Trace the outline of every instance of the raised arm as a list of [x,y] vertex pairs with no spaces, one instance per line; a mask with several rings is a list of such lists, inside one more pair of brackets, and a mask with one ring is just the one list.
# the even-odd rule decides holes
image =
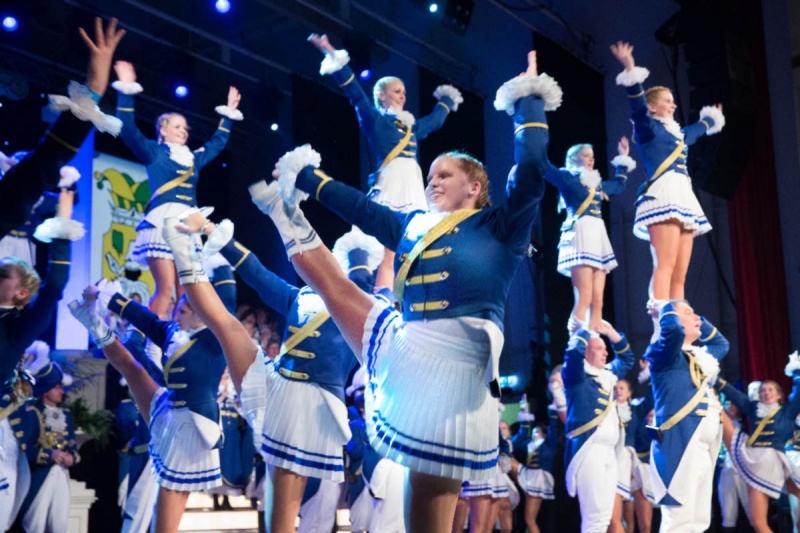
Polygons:
[[117,116],[122,122],[122,129],[120,134],[124,142],[138,159],[145,165],[152,163],[157,156],[159,148],[156,142],[145,137],[135,124],[135,102],[134,95],[142,92],[143,88],[136,80],[136,73],[132,64],[125,61],[115,61],[114,68],[118,79],[111,86],[118,91],[117,104]]
[[311,34],[307,40],[325,55],[320,70],[320,75],[331,75],[351,104],[355,108],[361,129],[364,134],[368,138],[373,130],[379,113],[366,93],[354,73],[348,65],[350,59],[347,50],[336,50],[331,44],[326,35]]
[[549,137],[545,111],[557,109],[561,104],[562,92],[556,81],[545,74],[538,75],[536,53],[532,50],[528,55],[528,68],[526,72],[504,84],[498,91],[494,105],[496,109],[505,111],[514,117],[514,151],[516,164],[510,172],[506,187],[507,200],[503,216],[497,220],[496,229],[499,238],[518,247],[527,247],[531,230],[544,189],[543,177],[548,169],[547,153]]
[[73,202],[75,193],[64,189],[59,196],[57,211],[57,216],[46,220],[35,230],[34,237],[43,242],[50,242],[48,267],[44,282],[33,302],[22,310],[15,324],[13,333],[16,344],[27,346],[39,337],[49,325],[58,302],[63,296],[63,291],[69,276],[71,253],[71,241],[81,239],[85,232],[82,224],[71,219]]
[[677,357],[681,356],[681,347],[685,338],[685,331],[678,314],[673,303],[670,302],[663,306],[659,314],[659,321],[661,330],[659,338],[656,342],[648,346],[644,356],[651,364],[652,370],[657,371],[667,368],[672,364]]
[[722,104],[717,104],[713,106],[705,106],[701,109],[699,121],[683,128],[684,136],[684,140],[687,145],[692,145],[701,137],[705,134],[712,135],[721,131],[725,124],[725,118],[722,112]]
[[561,373],[565,389],[574,387],[582,382],[586,379],[586,373],[584,369],[585,351],[591,336],[588,331],[581,329],[570,339],[564,358],[564,361]]
[[653,139],[652,120],[646,102],[644,89],[642,85],[643,81],[649,76],[649,72],[646,68],[636,67],[633,55],[633,46],[623,41],[619,41],[610,47],[612,53],[625,69],[617,76],[616,83],[625,87],[631,108],[631,115],[634,125],[634,140],[639,143],[646,143]]
[[441,128],[450,112],[457,111],[458,105],[463,102],[463,98],[459,90],[450,85],[440,85],[434,92],[434,96],[438,101],[431,113],[416,120],[415,125],[415,136],[418,141],[424,139],[431,133]]
[[715,385],[715,389],[720,393],[724,393],[727,398],[731,401],[748,417],[750,421],[754,421],[757,419],[756,414],[756,408],[746,393],[739,390],[723,379],[719,379],[717,384]]
[[309,166],[302,169],[297,177],[296,185],[298,189],[308,193],[326,207],[351,224],[359,227],[367,234],[375,237],[382,245],[391,250],[395,250],[397,245],[401,240],[407,214],[397,213],[386,207],[371,201],[362,193],[358,190],[338,182],[334,180],[319,169]]
[[598,328],[598,333],[607,337],[612,344],[612,348],[617,357],[610,363],[606,366],[620,379],[624,379],[629,371],[633,366],[635,358],[629,343],[624,334],[619,332],[607,321],[603,321]]
[[206,256],[210,256],[217,251],[235,268],[242,280],[255,290],[264,303],[284,316],[288,314],[299,293],[299,288],[291,285],[275,274],[267,269],[253,253],[233,238],[233,224],[228,221],[224,221],[218,225],[210,223],[206,229],[209,239],[204,252]]
[[243,120],[243,115],[238,108],[241,99],[241,95],[236,87],[231,86],[229,89],[227,104],[222,106],[217,106],[214,110],[222,116],[216,131],[210,140],[205,143],[203,149],[194,151],[196,169],[199,170],[219,155],[220,152],[226,147],[230,134],[233,122]]
[[159,317],[144,306],[118,293],[113,295],[108,304],[108,309],[119,316],[126,319],[144,334],[148,338],[163,349],[166,348],[166,342],[173,332],[177,327],[177,323],[160,320]]
[[707,351],[713,355],[718,360],[722,360],[728,353],[730,346],[729,342],[720,331],[704,317],[700,317],[702,321],[699,341],[706,347]]
[[615,167],[615,175],[613,179],[602,182],[602,187],[603,191],[606,195],[610,196],[622,193],[626,187],[629,175],[636,167],[636,163],[629,155],[629,142],[627,137],[623,136],[618,143],[618,155],[611,161],[611,165]]

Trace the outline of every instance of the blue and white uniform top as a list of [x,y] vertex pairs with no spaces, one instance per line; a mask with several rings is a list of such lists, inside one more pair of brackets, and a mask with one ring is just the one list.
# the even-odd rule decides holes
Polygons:
[[[728,352],[729,344],[723,335],[703,317],[702,321],[700,341],[703,347],[684,345],[685,336],[684,328],[673,303],[668,303],[660,310],[660,322],[661,332],[658,340],[647,348],[644,357],[649,360],[655,412],[655,424],[660,427],[687,406],[693,406],[692,399],[698,394],[699,401],[682,417],[677,418],[673,427],[662,431],[662,441],[652,441],[651,452],[651,467],[654,494],[657,504],[680,505],[684,496],[683,486],[691,481],[691,474],[682,460],[687,451],[687,447],[703,421],[708,417],[716,418],[712,421],[717,427],[721,405],[709,382],[716,377],[719,371],[719,362]],[[718,445],[709,458],[713,463],[718,451]]]
[[[700,113],[700,120],[694,124],[681,128],[677,122],[653,117],[648,108],[642,83],[649,75],[649,71],[642,67],[636,67],[630,72],[625,71],[617,76],[617,84],[625,87],[631,109],[631,116],[634,128],[633,139],[639,150],[648,179],[657,179],[668,172],[674,172],[688,176],[687,162],[689,146],[693,144],[704,134],[713,134],[721,131],[726,121],[720,110],[710,106],[703,108]],[[683,147],[673,161],[668,161],[669,156],[683,143]]]
[[544,439],[536,440],[532,439],[533,422],[520,422],[518,433],[512,438],[512,444],[515,454],[524,455],[523,465],[527,468],[544,470],[552,474],[555,458],[557,451],[561,424],[557,412],[554,408],[548,407],[548,424],[547,435]]

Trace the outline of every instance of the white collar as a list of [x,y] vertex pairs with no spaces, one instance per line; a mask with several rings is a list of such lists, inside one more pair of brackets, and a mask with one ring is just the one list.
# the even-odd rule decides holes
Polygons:
[[652,117],[662,123],[666,130],[678,139],[683,140],[684,136],[683,132],[679,123],[672,118],[672,119],[661,117],[656,117]]
[[601,385],[604,390],[611,392],[618,379],[614,373],[604,368],[598,368],[590,364],[584,358],[584,368],[585,372]]
[[380,107],[379,112],[383,115],[388,115],[393,116],[407,127],[412,128],[415,123],[415,118],[413,114],[405,110],[401,110],[394,107],[386,109]]
[[584,169],[580,174],[579,178],[582,185],[588,189],[596,189],[599,184],[601,183],[602,179],[598,170],[595,169],[589,170]]
[[758,418],[763,418],[772,412],[780,408],[780,403],[767,404],[759,400],[756,407],[756,414]]
[[169,147],[169,153],[170,159],[183,166],[190,167],[194,164],[194,155],[187,145],[183,145],[169,142],[162,142]]
[[617,410],[619,418],[621,423],[627,423],[631,420],[632,416],[632,411],[630,403],[627,401],[621,403],[617,403]]
[[690,345],[683,345],[682,350],[691,354],[700,366],[703,375],[710,379],[711,382],[715,381],[720,371],[719,361],[710,354],[705,347]]

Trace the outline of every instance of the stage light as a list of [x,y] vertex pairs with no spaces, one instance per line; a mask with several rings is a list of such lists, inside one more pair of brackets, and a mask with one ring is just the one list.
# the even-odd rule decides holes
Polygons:
[[228,12],[230,10],[231,6],[230,1],[228,0],[216,0],[215,5],[215,7],[216,11],[223,14]]
[[437,13],[439,8],[438,4],[434,2],[429,4],[428,9],[430,13]]
[[362,70],[359,75],[360,79],[365,81],[370,79],[372,75],[372,70],[367,68]]
[[270,127],[271,131],[278,131],[279,127],[280,126],[276,123],[272,123]]
[[180,98],[183,98],[187,96],[189,91],[187,87],[184,85],[177,85],[175,89],[175,95]]
[[17,30],[19,26],[18,20],[12,16],[5,16],[2,21],[2,25],[3,29],[9,32],[12,32]]

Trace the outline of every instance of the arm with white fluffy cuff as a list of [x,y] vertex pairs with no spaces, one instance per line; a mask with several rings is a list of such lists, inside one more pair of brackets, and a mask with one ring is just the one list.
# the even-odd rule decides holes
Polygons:
[[602,182],[602,188],[604,193],[609,196],[620,194],[625,190],[630,173],[637,167],[636,163],[629,155],[618,155],[609,163],[615,167],[615,174],[614,178]]
[[135,157],[145,165],[152,163],[158,154],[159,148],[156,142],[149,139],[137,128],[135,121],[135,102],[134,95],[143,91],[141,85],[136,82],[122,82],[118,80],[112,83],[112,87],[117,90],[117,107],[116,114],[122,123],[120,135],[123,141],[133,153]]

